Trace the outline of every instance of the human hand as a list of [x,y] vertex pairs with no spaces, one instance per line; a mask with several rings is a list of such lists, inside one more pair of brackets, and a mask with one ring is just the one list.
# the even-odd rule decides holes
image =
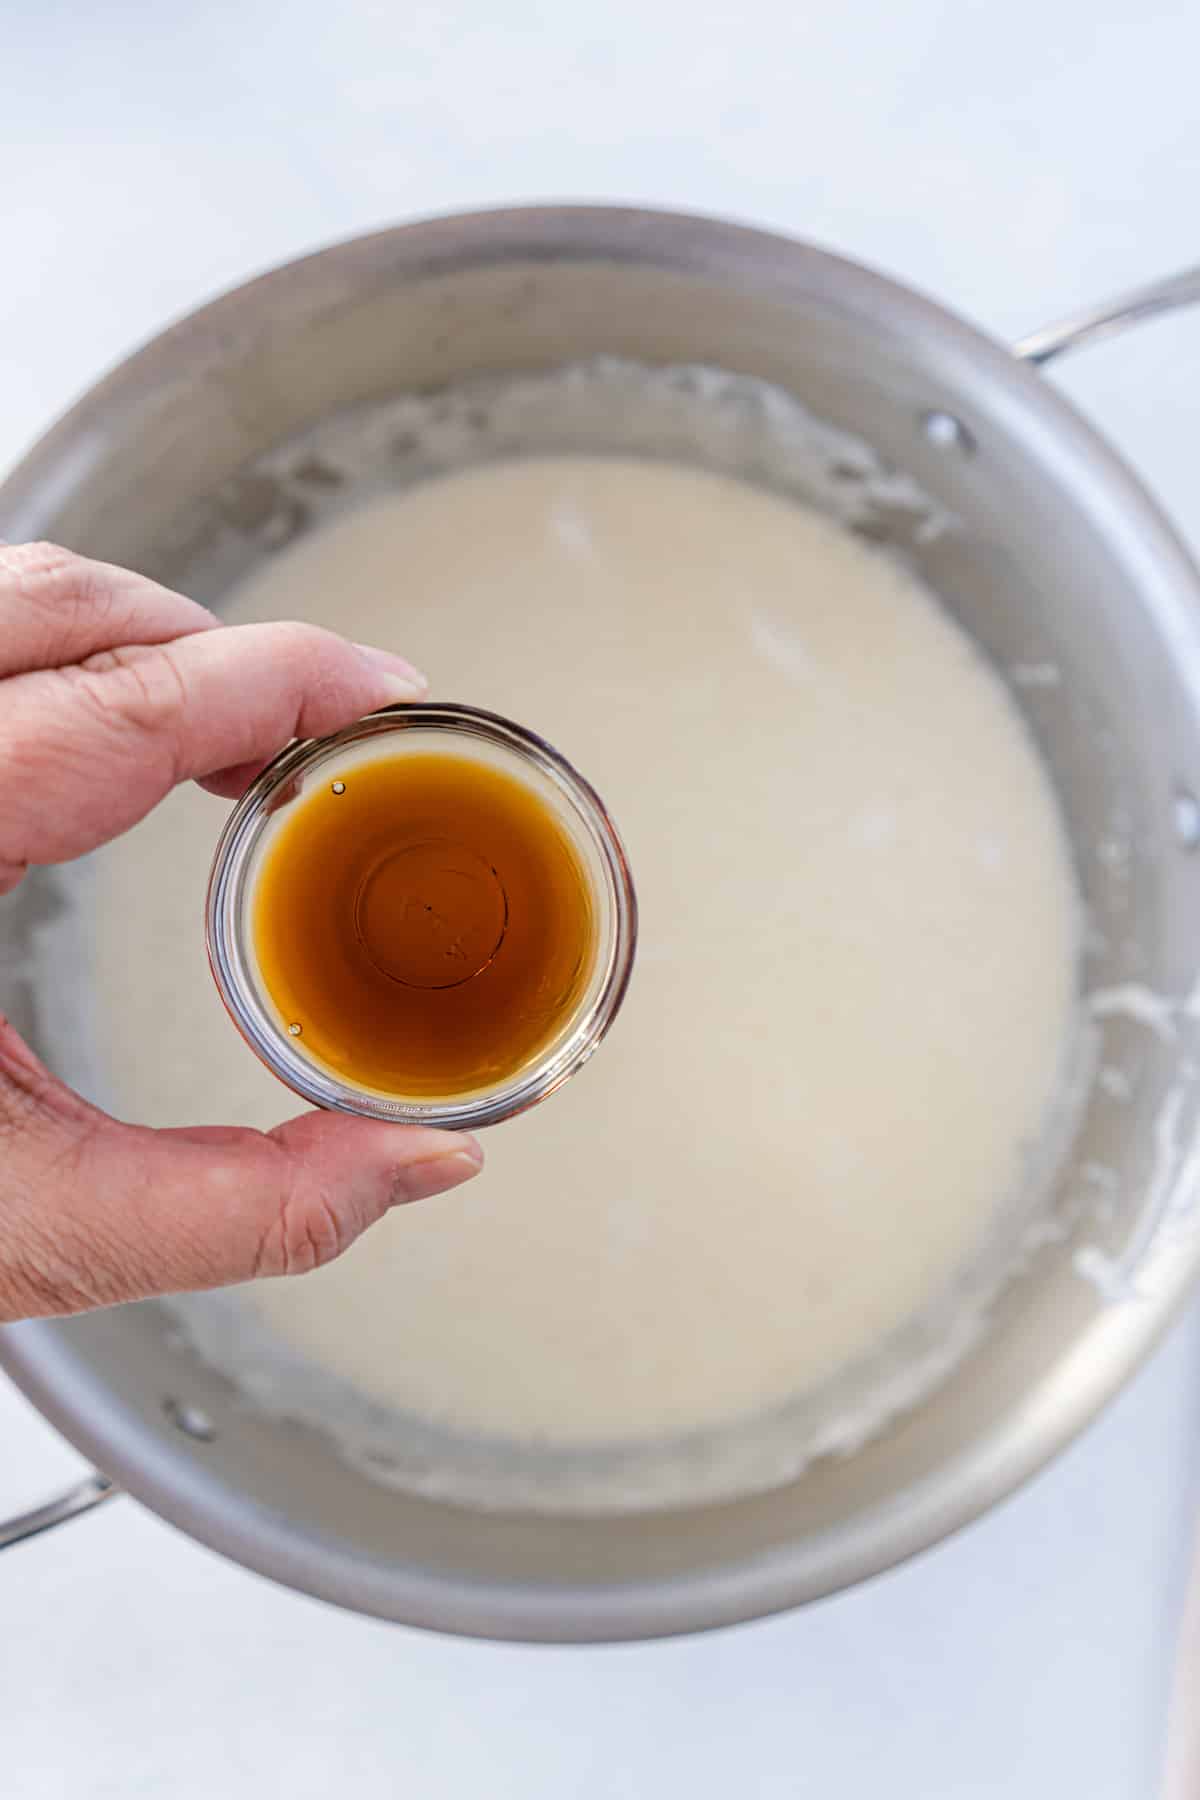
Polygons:
[[[115,837],[141,819],[178,783],[194,778],[215,794],[235,798],[262,765],[294,736],[324,735],[389,702],[423,697],[424,679],[396,655],[355,646],[328,632],[290,622],[225,628],[205,608],[134,574],[45,545],[0,546],[0,894],[12,892],[30,866],[68,861]],[[477,1173],[482,1153],[467,1135],[310,1112],[268,1133],[218,1126],[155,1131],[118,1122],[85,1102],[49,1073],[0,1014],[0,1320],[66,1313],[152,1295],[308,1270],[330,1260],[394,1205],[446,1191]]]

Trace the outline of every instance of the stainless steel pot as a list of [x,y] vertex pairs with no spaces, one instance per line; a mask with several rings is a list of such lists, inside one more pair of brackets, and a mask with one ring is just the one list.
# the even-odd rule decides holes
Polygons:
[[[451,218],[383,233],[323,252],[252,283],[174,327],[101,383],[40,443],[0,492],[0,536],[52,538],[215,598],[226,575],[214,523],[232,495],[253,512],[249,461],[327,415],[408,388],[425,389],[478,372],[546,367],[607,351],[643,361],[709,363],[776,382],[914,478],[958,523],[947,533],[906,539],[906,551],[1000,667],[1010,670],[1062,796],[1093,928],[1087,975],[1107,1073],[1094,1087],[1056,1199],[1056,1230],[999,1302],[986,1340],[930,1399],[849,1458],[821,1462],[788,1487],[733,1503],[627,1517],[487,1515],[398,1494],[371,1483],[304,1427],[254,1415],[216,1374],[169,1347],[169,1321],[154,1304],[11,1328],[0,1334],[0,1361],[31,1399],[105,1473],[0,1533],[11,1542],[88,1506],[120,1485],[201,1541],[278,1580],[364,1612],[459,1633],[542,1640],[619,1639],[691,1630],[790,1607],[887,1568],[977,1515],[1064,1445],[1132,1371],[1193,1285],[1200,1260],[1200,1229],[1192,1209],[1200,986],[1200,582],[1169,526],[1116,456],[1030,366],[1117,323],[1200,296],[1192,274],[1005,349],[904,287],[809,247],[716,222],[644,212],[565,208]],[[31,988],[27,953],[49,893],[36,876],[0,910],[0,1003],[38,1044],[46,997]]]

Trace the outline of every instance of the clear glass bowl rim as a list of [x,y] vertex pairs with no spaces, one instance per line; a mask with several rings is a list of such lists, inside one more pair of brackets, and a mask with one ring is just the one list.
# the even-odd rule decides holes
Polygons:
[[[381,708],[328,737],[293,741],[259,773],[231,812],[216,846],[205,904],[206,945],[213,978],[226,1009],[246,1042],[268,1069],[296,1093],[321,1108],[396,1122],[471,1130],[497,1123],[543,1101],[576,1073],[596,1050],[619,1011],[628,988],[636,952],[638,917],[636,894],[624,846],[605,805],[594,787],[548,741],[501,715],[460,703],[407,702]],[[601,981],[569,1034],[503,1084],[480,1095],[425,1102],[386,1097],[344,1081],[295,1050],[282,1022],[271,1016],[256,994],[240,945],[241,917],[257,833],[272,800],[303,772],[341,748],[413,728],[475,739],[515,754],[558,790],[587,828],[598,851],[612,915],[611,941]]]

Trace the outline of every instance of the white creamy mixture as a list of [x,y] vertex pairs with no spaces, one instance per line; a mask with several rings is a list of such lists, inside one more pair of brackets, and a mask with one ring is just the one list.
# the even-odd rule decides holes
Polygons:
[[[812,1388],[871,1349],[939,1292],[1020,1181],[1062,1065],[1074,1007],[1076,905],[1065,840],[1050,789],[1014,704],[961,632],[898,565],[813,513],[728,478],[667,465],[583,457],[502,463],[447,477],[365,508],[278,556],[236,597],[233,618],[303,617],[402,651],[430,672],[435,694],[505,712],[550,738],[598,785],[627,840],[642,907],[641,950],[627,1007],[596,1058],[557,1098],[487,1136],[488,1168],[476,1184],[393,1215],[329,1270],[255,1290],[257,1308],[289,1341],[377,1398],[460,1431],[570,1445],[653,1438],[745,1418]],[[277,1121],[298,1108],[239,1042],[212,989],[202,948],[202,897],[222,804],[182,791],[101,863],[102,999],[128,1039],[116,1099],[127,1114],[153,1123]],[[172,1057],[136,1055],[133,1046],[161,1043],[163,1017],[179,1021]]]

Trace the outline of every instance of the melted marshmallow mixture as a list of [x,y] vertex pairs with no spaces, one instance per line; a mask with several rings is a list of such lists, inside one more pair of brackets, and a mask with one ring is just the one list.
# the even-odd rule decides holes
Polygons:
[[[369,504],[275,557],[233,597],[232,618],[301,617],[402,651],[431,674],[435,695],[500,710],[548,737],[598,786],[628,844],[642,909],[641,948],[626,1009],[596,1057],[557,1097],[487,1136],[488,1168],[476,1184],[392,1215],[328,1270],[254,1289],[251,1303],[285,1341],[376,1400],[460,1432],[562,1445],[644,1441],[746,1419],[825,1383],[937,1296],[1021,1182],[1062,1068],[1073,1015],[1077,912],[1067,845],[1047,778],[1009,694],[947,615],[900,566],[815,513],[724,476],[630,459],[563,457],[489,464]],[[154,1123],[274,1123],[299,1108],[236,1038],[211,987],[202,944],[202,895],[223,806],[186,790],[100,861],[101,997],[126,1040],[116,1099],[126,1114]],[[137,1054],[167,1016],[188,1021],[172,1058]]]

